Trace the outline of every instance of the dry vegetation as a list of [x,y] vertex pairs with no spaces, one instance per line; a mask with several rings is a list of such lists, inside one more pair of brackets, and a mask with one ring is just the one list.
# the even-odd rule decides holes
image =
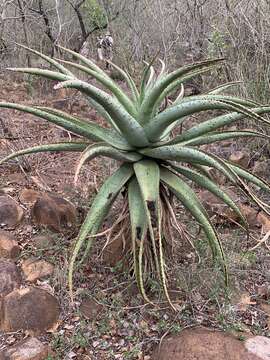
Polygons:
[[[249,251],[262,236],[259,228],[253,230],[249,239],[232,223],[226,222],[218,226],[228,256],[231,279],[229,288],[224,288],[220,272],[213,270],[205,239],[194,230],[196,252],[187,241],[176,241],[171,270],[171,295],[177,305],[179,312],[172,312],[162,297],[159,286],[154,281],[149,290],[158,303],[158,308],[143,304],[133,280],[121,265],[110,267],[100,253],[107,239],[102,236],[91,260],[76,274],[74,286],[77,292],[77,302],[71,307],[66,284],[66,271],[74,233],[52,235],[57,241],[53,248],[37,249],[31,241],[32,236],[42,232],[32,224],[28,212],[25,222],[13,231],[23,249],[20,260],[32,256],[44,258],[57,266],[54,277],[38,285],[45,288],[51,287],[61,302],[62,316],[58,329],[53,333],[44,335],[41,339],[50,344],[55,353],[55,359],[136,359],[149,360],[152,349],[169,333],[177,333],[184,329],[198,324],[237,333],[240,339],[248,332],[270,336],[270,263],[269,246],[261,245],[254,251]],[[86,38],[90,41],[91,56],[96,57],[96,37],[107,28],[112,32],[115,42],[114,61],[136,75],[141,69],[141,60],[149,60],[157,52],[173,68],[189,61],[220,55],[229,59],[223,73],[214,72],[190,84],[191,90],[214,87],[217,83],[235,80],[243,81],[240,90],[243,95],[269,104],[269,62],[270,36],[269,0],[221,1],[208,0],[164,1],[96,1],[43,1],[1,0],[0,5],[1,100],[65,107],[69,99],[73,105],[69,110],[73,113],[101,121],[93,111],[86,107],[82,99],[75,94],[63,94],[53,91],[51,84],[31,78],[13,77],[5,70],[6,66],[36,65],[36,58],[30,57],[15,45],[14,40],[50,54],[55,53],[54,42],[78,50]],[[78,207],[82,218],[104,175],[110,174],[115,163],[94,161],[83,172],[78,188],[73,187],[73,171],[77,155],[51,153],[28,157],[18,161],[13,161],[0,168],[0,189],[19,199],[20,190],[27,188],[54,192],[68,198]],[[60,139],[68,135],[59,129],[44,122],[38,122],[32,117],[15,111],[0,109],[0,157],[15,149]],[[269,143],[253,141],[247,144],[243,142],[212,150],[228,155],[236,150],[248,151],[252,162],[269,158]],[[94,300],[97,314],[87,320],[80,314],[79,305],[86,298]],[[0,348],[23,338],[24,334],[0,334]],[[187,229],[195,228],[190,219],[185,216],[184,223]],[[114,208],[112,216],[117,217],[121,208],[121,202]],[[177,210],[178,217],[183,218],[183,210],[180,206]],[[83,15],[83,27],[79,20],[78,13]],[[113,221],[109,218],[104,228]]]

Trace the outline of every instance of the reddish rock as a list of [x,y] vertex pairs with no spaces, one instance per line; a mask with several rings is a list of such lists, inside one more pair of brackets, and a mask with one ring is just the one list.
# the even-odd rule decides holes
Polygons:
[[16,184],[18,184],[24,181],[25,179],[25,175],[22,173],[13,173],[9,175],[8,176],[8,184],[18,183]]
[[39,235],[32,238],[32,242],[35,247],[39,249],[46,249],[52,247],[55,243],[55,242],[52,236],[46,235]]
[[246,153],[241,151],[237,151],[233,153],[232,153],[229,158],[230,161],[242,167],[247,168],[248,168],[249,163],[250,159],[249,155]]
[[[201,198],[202,203],[209,213],[210,217],[214,217],[213,221],[217,223],[223,223],[227,220],[231,220],[234,222],[240,222],[241,220],[237,214],[227,205],[220,199],[211,193],[205,190],[204,190],[199,193],[200,200]],[[258,211],[251,207],[243,204],[239,204],[240,199],[237,194],[230,189],[228,189],[221,187],[222,190],[227,193],[236,204],[241,212],[245,216],[248,223],[250,227],[255,227],[259,225],[258,218],[257,220]]]
[[267,359],[256,355],[256,352],[250,352],[245,346],[243,341],[240,341],[231,335],[221,332],[201,328],[199,329],[185,330],[177,336],[170,336],[165,338],[162,342],[160,348],[158,345],[152,357],[152,360],[264,360]]
[[248,351],[250,353],[262,360],[270,360],[270,339],[264,336],[256,336],[248,339],[245,343],[245,347]]
[[26,330],[30,333],[35,334],[39,334],[45,331],[56,327],[60,312],[59,304],[55,297],[46,291],[36,288],[25,288],[23,289],[15,290],[3,298],[2,303],[2,316],[0,324],[1,330],[9,332],[12,331]]
[[83,300],[79,309],[83,316],[87,318],[87,319],[94,320],[101,311],[103,307],[102,306],[102,305],[97,303],[97,302],[92,299],[86,299],[88,298],[84,299]]
[[12,259],[17,258],[20,252],[20,247],[19,247],[17,242],[13,236],[9,233],[5,231],[1,231],[0,229],[0,257],[10,258]]
[[73,226],[76,224],[77,216],[77,212],[75,206],[71,203],[65,199],[54,195],[44,194],[43,193],[42,197],[38,198],[34,205],[32,209],[32,215],[34,222],[38,225],[44,226],[54,231],[58,232],[62,232],[64,228]]
[[250,227],[255,227],[259,225],[257,219],[258,211],[251,207],[247,205],[243,205],[243,204],[239,206],[239,207],[243,215],[245,216]]
[[267,179],[270,174],[270,159],[266,160],[260,161],[256,161],[253,167],[252,172],[253,173],[258,176],[261,177],[263,177]]
[[2,258],[0,260],[0,298],[8,294],[21,285],[22,280],[21,275],[16,265],[12,261]]
[[264,233],[268,233],[266,232],[270,231],[270,217],[264,213],[263,212],[259,212],[257,216],[257,221],[260,226],[262,226],[262,229]]
[[48,346],[47,346],[43,344],[37,339],[33,337],[30,338],[12,346],[12,347],[6,349],[0,353],[0,360],[47,360],[49,355],[51,351]]
[[22,263],[22,270],[24,274],[25,278],[25,280],[30,282],[34,282],[38,279],[41,279],[49,276],[53,274],[54,270],[54,265],[53,265],[49,263],[44,260],[40,260],[31,258],[26,260]]
[[24,214],[23,210],[15,200],[9,196],[5,195],[6,196],[0,196],[0,224],[3,224],[11,227],[15,226],[19,223],[20,223],[22,219]]
[[21,202],[25,204],[34,204],[37,200],[40,196],[41,198],[41,193],[38,191],[31,189],[23,189],[21,192],[19,197]]

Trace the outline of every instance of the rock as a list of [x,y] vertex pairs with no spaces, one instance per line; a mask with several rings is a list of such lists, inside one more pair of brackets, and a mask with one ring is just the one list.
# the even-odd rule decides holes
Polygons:
[[103,307],[102,306],[102,305],[97,303],[92,299],[87,298],[83,299],[79,309],[80,311],[87,319],[94,320],[101,311]]
[[[103,259],[104,263],[108,266],[112,266],[113,267],[119,264],[121,268],[126,268],[127,264],[126,260],[125,255],[129,252],[131,245],[128,241],[124,244],[123,243],[122,237],[117,237],[117,238],[107,245],[103,251]],[[120,261],[122,262],[120,265]]]
[[[223,222],[225,218],[230,219],[234,221],[238,221],[237,215],[220,199],[213,194],[206,190],[202,190],[199,194],[199,196],[203,205],[207,210],[211,218],[212,217],[217,216],[213,220],[218,223]],[[239,202],[239,198],[237,194],[236,194],[230,189],[223,187],[220,188],[225,192],[231,197],[233,201],[237,203]]]
[[55,297],[46,291],[33,287],[31,288],[27,288],[15,290],[8,294],[2,301],[2,318],[0,324],[1,330],[9,332],[12,331],[26,330],[32,334],[39,334],[45,331],[56,327],[60,312],[59,304]]
[[[235,222],[240,222],[241,220],[238,215],[221,200],[211,193],[205,190],[204,190],[199,193],[200,200],[201,198],[202,203],[207,210],[210,216],[215,223],[223,223],[228,220]],[[257,218],[258,211],[247,205],[239,204],[240,200],[237,194],[230,189],[229,188],[221,187],[221,191],[222,190],[227,193],[236,204],[239,208],[243,215],[245,216],[250,227],[255,227],[259,225]]]
[[30,282],[34,282],[38,279],[43,279],[41,278],[47,277],[53,274],[54,270],[54,266],[44,260],[32,259],[31,258],[26,260],[22,263],[22,268],[25,278],[25,280]]
[[1,258],[3,259],[0,259],[0,298],[8,294],[21,285],[22,280],[21,275],[15,263],[9,260],[5,259]]
[[218,184],[222,186],[224,186],[226,184],[227,180],[226,176],[219,171],[212,167],[206,167],[205,165],[205,169],[208,173],[212,179],[214,181]]
[[45,345],[40,342],[37,338],[32,337],[19,343],[7,349],[6,349],[0,353],[0,360],[43,360],[48,359],[48,357],[51,352],[51,351],[48,346]]
[[58,197],[54,195],[44,194],[43,193],[42,197],[38,198],[34,205],[32,209],[32,216],[34,221],[37,225],[41,225],[47,227],[52,230],[58,232],[62,232],[64,227],[70,227],[76,225],[77,216],[77,212],[75,206],[64,198]]
[[24,214],[23,210],[15,200],[9,196],[5,195],[6,196],[0,196],[0,224],[3,224],[11,227],[15,226],[19,223],[20,223],[22,219]]
[[5,231],[1,231],[0,229],[0,257],[3,257],[12,259],[17,258],[20,252],[20,248],[17,242],[13,236],[7,232]]
[[243,342],[226,333],[201,328],[197,328],[199,329],[185,330],[177,336],[171,336],[164,339],[160,347],[160,352],[158,345],[153,355],[152,360],[228,360],[264,360],[267,358],[256,356],[254,352],[250,352],[245,346]]
[[229,158],[230,161],[242,167],[247,168],[248,168],[250,159],[249,155],[245,152],[239,151],[235,151],[237,152],[232,153]]
[[25,179],[25,175],[22,173],[13,173],[9,175],[8,176],[8,184],[14,184],[12,183],[16,184],[16,183],[18,184],[24,181]]
[[253,228],[259,225],[257,218],[258,212],[258,211],[251,207],[250,206],[241,204],[239,207],[243,215],[245,216],[250,227],[254,227]]
[[245,343],[245,347],[248,351],[248,352],[253,354],[262,360],[270,360],[270,339],[266,337],[262,336],[254,336],[256,337],[249,338]]
[[263,233],[268,233],[266,232],[270,231],[270,217],[264,213],[263,212],[259,212],[257,216],[257,220],[258,224],[262,226],[262,229]]
[[252,172],[253,173],[258,176],[261,177],[267,178],[270,174],[270,159],[262,161],[256,161],[253,167]]
[[40,192],[32,189],[23,189],[21,192],[19,197],[21,202],[25,204],[29,204],[33,205],[37,200],[38,198],[42,196]]
[[55,243],[54,238],[48,235],[39,235],[34,237],[33,236],[32,241],[34,246],[39,249],[44,249],[52,247]]

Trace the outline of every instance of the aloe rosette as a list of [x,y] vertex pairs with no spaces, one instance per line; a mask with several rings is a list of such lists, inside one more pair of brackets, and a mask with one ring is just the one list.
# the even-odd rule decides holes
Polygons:
[[[119,168],[104,182],[95,198],[81,227],[72,252],[69,268],[69,286],[72,294],[72,281],[76,259],[83,253],[84,257],[89,254],[95,238],[115,200],[124,187],[129,211],[131,247],[133,255],[133,267],[139,289],[144,299],[150,302],[145,289],[145,283],[148,275],[146,263],[150,263],[161,283],[169,303],[173,306],[168,295],[164,252],[165,248],[164,217],[168,216],[168,196],[174,195],[202,228],[209,243],[213,257],[220,262],[227,282],[226,259],[217,233],[207,213],[195,191],[191,187],[190,182],[210,191],[236,212],[246,227],[246,220],[232,198],[216,184],[207,174],[206,167],[212,167],[221,173],[267,213],[269,208],[248,188],[249,182],[270,193],[270,187],[265,181],[246,170],[219,157],[201,150],[199,146],[225,140],[246,137],[258,137],[269,139],[268,134],[250,130],[223,131],[225,127],[247,118],[266,125],[270,122],[261,115],[270,112],[270,106],[262,106],[252,101],[220,94],[237,83],[225,84],[203,95],[184,97],[183,84],[193,77],[222,65],[223,59],[213,59],[199,62],[184,66],[172,72],[166,72],[165,64],[161,61],[161,71],[156,74],[152,64],[146,65],[139,88],[127,72],[112,64],[122,75],[130,90],[128,95],[99,67],[92,61],[73,51],[61,47],[79,62],[57,61],[41,53],[22,46],[47,61],[55,71],[35,68],[17,68],[12,70],[59,81],[55,88],[65,88],[76,89],[86,96],[90,106],[96,110],[110,126],[105,128],[87,119],[83,119],[58,110],[44,107],[19,105],[14,103],[1,102],[0,107],[14,109],[35,115],[82,137],[78,142],[65,142],[36,146],[13,153],[1,160],[0,164],[15,157],[44,151],[75,151],[80,153],[75,173],[75,180],[77,181],[81,167],[95,157],[104,156],[121,161]],[[203,121],[178,135],[173,136],[173,130],[182,124],[188,122],[189,116],[209,110],[221,110],[223,114]],[[78,78],[69,69],[71,68],[82,71],[101,85],[102,89]],[[165,110],[160,109],[166,98],[172,94],[176,94]]]

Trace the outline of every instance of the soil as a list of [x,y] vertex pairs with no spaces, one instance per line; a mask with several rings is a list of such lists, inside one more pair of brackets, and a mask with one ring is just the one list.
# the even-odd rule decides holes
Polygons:
[[[57,329],[50,333],[44,334],[38,337],[42,342],[51,346],[57,359],[89,359],[93,360],[128,359],[150,360],[153,349],[166,334],[176,334],[187,328],[200,325],[233,333],[240,337],[242,332],[270,336],[270,274],[269,270],[270,260],[269,249],[263,245],[259,247],[253,252],[248,251],[261,236],[259,230],[255,231],[249,239],[233,224],[223,224],[218,228],[228,257],[230,277],[229,287],[225,287],[221,273],[213,266],[205,239],[198,233],[192,221],[183,212],[182,208],[178,205],[178,216],[184,219],[184,224],[194,235],[197,255],[186,241],[177,239],[168,273],[170,280],[171,296],[178,311],[174,313],[164,299],[157,283],[153,281],[149,289],[157,307],[144,303],[137,291],[134,280],[129,273],[117,266],[111,267],[104,263],[101,251],[106,241],[105,237],[98,238],[95,248],[89,260],[81,267],[76,269],[74,284],[75,292],[75,304],[71,303],[67,288],[66,273],[71,248],[78,229],[61,234],[48,232],[35,226],[31,221],[30,208],[20,202],[19,193],[26,188],[44,192],[48,191],[68,199],[78,208],[82,220],[91,201],[102,181],[116,166],[115,162],[93,160],[82,172],[77,189],[73,184],[74,170],[78,154],[62,153],[43,153],[18,160],[13,160],[1,166],[0,181],[1,192],[7,193],[17,200],[25,210],[26,216],[22,223],[15,228],[2,228],[11,232],[16,238],[22,250],[18,263],[31,256],[46,260],[54,264],[56,269],[53,277],[46,281],[38,282],[37,286],[51,291],[57,296],[61,306],[61,320]],[[67,140],[71,135],[48,123],[18,111],[1,109],[2,129],[0,124],[0,158],[15,150],[39,144]],[[46,106],[53,106],[58,100],[60,105],[63,99],[52,93],[47,95],[39,89],[33,89],[43,96],[39,98],[29,96],[29,87],[25,84],[12,83],[8,86],[0,84],[0,96],[1,100]],[[97,312],[95,318],[85,318],[80,311],[80,304],[88,298],[103,308]],[[0,350],[23,339],[26,334],[20,332],[9,334],[0,333]],[[79,98],[72,109],[72,113],[91,119],[100,120],[95,113],[80,105],[83,100]],[[49,235],[54,239],[53,245],[41,249],[36,247],[33,239],[36,235]],[[107,225],[118,214],[121,204],[120,200],[113,210]]]

